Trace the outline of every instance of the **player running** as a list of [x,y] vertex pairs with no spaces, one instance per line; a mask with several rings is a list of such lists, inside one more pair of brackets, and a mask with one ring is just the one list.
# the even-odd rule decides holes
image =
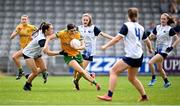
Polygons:
[[19,58],[23,56],[22,52],[23,48],[25,48],[32,39],[31,36],[33,32],[37,30],[36,26],[32,25],[29,23],[29,19],[27,15],[22,15],[21,18],[21,22],[16,28],[13,32],[10,37],[10,39],[14,39],[17,35],[19,35],[20,41],[19,40],[20,47],[21,49],[16,52],[12,55],[13,60],[15,63],[18,69],[18,73],[16,77],[16,80],[19,80],[24,74],[21,63],[20,62]]
[[116,61],[116,62],[112,67],[110,71],[109,86],[107,94],[106,94],[102,96],[97,96],[99,99],[107,101],[111,101],[116,85],[119,74],[120,73],[126,70],[128,71],[128,79],[135,88],[140,93],[141,97],[140,101],[144,101],[148,100],[145,90],[142,84],[138,79],[137,76],[138,70],[142,63],[143,59],[143,52],[141,43],[142,39],[147,45],[150,53],[152,50],[151,43],[146,35],[145,35],[143,26],[141,26],[138,22],[138,17],[139,13],[137,8],[129,8],[128,11],[128,19],[129,21],[125,23],[124,24],[121,28],[119,34],[109,42],[102,46],[103,51],[104,50],[113,45],[119,41],[123,39],[124,40],[125,50],[125,56],[121,59]]
[[[37,75],[42,72],[45,72],[47,69],[46,65],[43,60],[42,57],[42,53],[41,53],[42,51],[50,56],[59,55],[59,51],[49,51],[49,49],[44,49],[43,51],[43,48],[45,44],[47,37],[53,34],[53,28],[52,24],[43,22],[40,26],[38,30],[34,33],[35,38],[24,48],[22,52],[23,52],[23,56],[26,62],[26,64],[31,70],[32,71],[30,75],[29,75],[27,80],[23,88],[26,91],[31,91],[32,86],[32,82]],[[43,79],[47,79],[47,75],[43,77],[45,78]]]
[[[155,84],[156,80],[155,70],[154,65],[155,64],[157,65],[157,69],[162,77],[164,81],[164,87],[166,88],[170,86],[171,84],[168,79],[166,74],[163,68],[163,64],[164,60],[168,55],[168,53],[172,51],[178,44],[179,43],[179,39],[176,33],[172,27],[170,25],[174,23],[174,21],[172,17],[166,13],[163,13],[160,18],[160,20],[161,24],[156,26],[149,37],[151,39],[156,39],[156,46],[155,55],[149,60],[148,64],[149,64],[152,75],[152,78],[148,85],[151,86],[153,86]],[[174,37],[175,38],[174,42],[172,42],[172,38]]]
[[[76,49],[71,47],[70,45],[70,41],[75,38],[75,39],[79,39],[80,41],[80,34],[77,30],[76,32],[76,26],[73,24],[68,24],[67,27],[67,29],[62,30],[58,32],[54,35],[49,37],[47,40],[47,41],[45,45],[45,49],[47,45],[48,47],[48,42],[53,39],[58,38],[60,41],[62,50],[64,50],[60,53],[64,55],[64,60],[66,64],[71,67],[79,73],[81,73],[79,74],[88,81],[94,84],[95,85],[96,85],[97,90],[100,90],[100,85],[89,75],[87,71],[84,70],[82,66],[83,58],[80,52],[80,50],[84,49],[84,43],[82,43],[82,45],[78,48]],[[79,86],[78,82],[74,80],[75,81],[73,81],[77,90],[79,90]]]

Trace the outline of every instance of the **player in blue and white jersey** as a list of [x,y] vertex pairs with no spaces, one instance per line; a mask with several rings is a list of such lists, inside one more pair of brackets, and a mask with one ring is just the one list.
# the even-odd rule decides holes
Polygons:
[[[91,61],[93,61],[93,57],[96,53],[96,40],[99,35],[100,35],[108,39],[112,39],[113,37],[108,34],[107,34],[103,32],[95,25],[93,25],[92,20],[92,16],[88,13],[86,13],[82,15],[82,25],[80,25],[78,26],[78,30],[80,33],[84,43],[85,43],[85,48],[82,52],[83,60],[83,68],[86,69],[86,68]],[[74,79],[75,79],[74,82],[76,82],[76,87],[80,88],[77,85],[81,77],[81,75],[79,75],[79,74],[75,72]],[[94,77],[95,77],[94,73],[90,73],[91,76]]]
[[[151,39],[156,39],[156,47],[155,54],[150,60],[148,63],[149,64],[152,75],[152,78],[148,85],[151,86],[153,86],[156,81],[155,71],[154,64],[158,65],[157,66],[157,69],[162,77],[164,81],[164,87],[166,88],[170,86],[171,84],[168,80],[167,76],[163,68],[163,63],[164,59],[168,56],[168,53],[172,51],[178,44],[179,43],[179,39],[174,29],[170,25],[175,22],[174,21],[172,17],[166,13],[163,13],[160,18],[160,20],[161,24],[156,26],[149,37]],[[172,42],[172,38],[174,37],[174,42]]]
[[104,50],[113,45],[121,40],[125,41],[124,42],[125,48],[124,46],[125,52],[125,56],[121,59],[117,60],[115,64],[112,67],[110,71],[109,86],[108,91],[105,95],[101,96],[97,96],[99,99],[107,101],[111,101],[112,100],[113,92],[114,92],[117,81],[119,74],[120,73],[126,70],[128,71],[128,79],[135,88],[140,93],[141,97],[140,101],[144,101],[148,100],[145,90],[142,84],[138,79],[137,76],[138,70],[142,63],[143,59],[143,52],[141,43],[142,39],[147,45],[149,52],[152,52],[151,42],[145,34],[143,26],[141,26],[138,22],[138,9],[136,8],[129,8],[128,11],[128,17],[129,21],[125,23],[124,24],[121,28],[120,31],[117,36],[110,41],[101,47]]
[[[53,26],[51,24],[43,22],[40,26],[40,28],[34,33],[37,34],[33,36],[35,36],[31,42],[24,48],[22,52],[23,52],[23,56],[26,62],[26,64],[32,71],[30,75],[29,75],[25,84],[23,88],[26,91],[30,91],[32,86],[32,82],[36,76],[40,73],[45,72],[47,69],[46,65],[43,60],[42,57],[42,51],[50,56],[59,55],[59,51],[49,51],[49,49],[44,49],[43,51],[44,44],[45,46],[46,38],[49,36],[53,34]],[[43,76],[46,77],[48,76]]]

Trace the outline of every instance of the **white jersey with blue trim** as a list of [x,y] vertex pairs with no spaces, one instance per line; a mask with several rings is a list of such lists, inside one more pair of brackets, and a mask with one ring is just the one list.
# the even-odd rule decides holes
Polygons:
[[96,51],[96,42],[97,36],[95,36],[95,34],[94,30],[95,26],[93,25],[85,27],[83,25],[79,25],[81,26],[78,26],[78,29],[81,35],[85,42],[85,49],[91,56],[95,55]]
[[[142,46],[141,42],[144,35],[144,30],[143,26],[142,26],[136,22],[127,22],[125,23],[124,24],[125,28],[126,26],[125,30],[126,28],[126,32],[125,34],[120,32],[123,32],[121,31],[120,30],[119,35],[124,37],[125,52],[125,56],[128,57],[136,59],[141,57],[143,53]],[[120,29],[123,30],[123,27]]]
[[157,25],[155,29],[156,31],[156,33],[151,32],[156,36],[156,48],[161,50],[161,52],[166,53],[165,50],[166,52],[166,48],[171,46],[172,40],[172,36],[170,36],[170,30],[172,27],[171,26],[167,26]]
[[31,58],[35,58],[43,54],[40,53],[42,52],[42,48],[39,44],[40,39],[41,40],[45,40],[45,37],[43,33],[41,32],[43,31],[40,31],[35,34],[38,34],[37,37],[34,38],[23,50],[23,54]]

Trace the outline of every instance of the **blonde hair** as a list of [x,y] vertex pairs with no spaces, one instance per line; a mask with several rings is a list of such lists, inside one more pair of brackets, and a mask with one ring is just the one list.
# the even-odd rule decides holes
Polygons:
[[27,15],[22,15],[21,18],[24,17],[30,18],[29,17],[28,15]]
[[82,18],[86,16],[90,19],[89,20],[88,26],[91,26],[93,24],[92,21],[92,16],[88,13],[86,13],[82,15]]
[[175,21],[172,16],[171,16],[167,13],[163,13],[161,16],[163,15],[166,16],[168,20],[167,25],[171,25],[171,24],[175,23]]

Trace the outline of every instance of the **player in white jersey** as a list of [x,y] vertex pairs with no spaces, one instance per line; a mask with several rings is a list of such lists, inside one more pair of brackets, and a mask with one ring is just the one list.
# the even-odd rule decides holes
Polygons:
[[119,34],[109,42],[102,46],[103,51],[104,50],[113,45],[119,41],[123,39],[124,40],[125,50],[125,56],[121,59],[116,61],[116,62],[112,67],[110,71],[109,86],[107,94],[106,94],[102,96],[97,96],[99,99],[107,101],[111,101],[112,99],[113,93],[115,89],[116,84],[119,74],[120,73],[126,70],[128,70],[128,79],[131,83],[137,90],[140,93],[141,97],[140,101],[144,101],[148,100],[145,90],[142,84],[138,78],[137,79],[138,68],[141,66],[143,58],[143,52],[141,42],[143,39],[148,48],[149,52],[152,52],[151,42],[145,34],[144,29],[137,21],[138,21],[138,9],[136,8],[129,8],[128,11],[128,16],[129,22],[124,23],[124,24],[120,30]]
[[[157,66],[157,69],[162,77],[164,81],[164,87],[166,88],[170,86],[171,85],[167,78],[167,76],[163,68],[163,62],[166,57],[167,57],[168,53],[172,51],[172,49],[176,47],[179,42],[179,39],[174,30],[170,25],[173,23],[174,23],[173,18],[166,13],[163,13],[161,16],[160,20],[161,24],[156,26],[153,31],[149,37],[151,39],[156,39],[156,47],[155,54],[148,63],[149,64],[152,75],[152,78],[148,85],[151,86],[153,86],[156,81],[155,72],[154,64],[158,65]],[[172,42],[172,37],[176,38],[174,42]]]
[[[96,40],[99,35],[100,35],[108,39],[112,39],[113,37],[108,34],[105,33],[100,30],[97,26],[93,25],[92,20],[92,16],[88,13],[86,13],[82,15],[82,25],[78,26],[78,30],[80,33],[84,43],[85,43],[85,48],[82,53],[83,59],[83,68],[86,69],[86,68],[91,61],[93,61],[93,57],[96,53]],[[79,75],[76,71],[74,74],[74,78],[76,82],[80,82],[79,81],[81,77],[81,75]],[[95,73],[90,73],[91,76],[95,78]]]
[[58,55],[59,54],[59,50],[58,52],[56,51],[49,51],[49,49],[45,49],[43,50],[44,45],[46,41],[46,38],[51,35],[53,34],[53,26],[51,24],[43,22],[40,26],[40,27],[36,32],[34,36],[36,36],[23,50],[23,56],[26,62],[26,64],[32,71],[30,75],[29,75],[27,80],[23,88],[26,91],[30,91],[32,86],[32,82],[33,80],[38,74],[47,70],[47,68],[42,58],[41,59],[42,53],[40,52],[44,51],[43,52],[48,54],[50,56]]

